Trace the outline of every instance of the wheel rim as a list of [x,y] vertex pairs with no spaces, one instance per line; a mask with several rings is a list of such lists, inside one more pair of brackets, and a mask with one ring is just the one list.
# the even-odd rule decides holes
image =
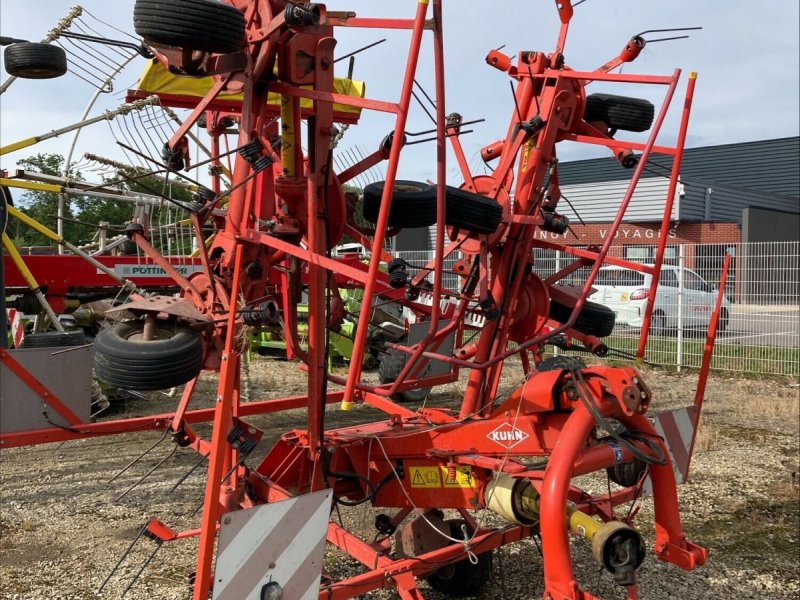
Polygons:
[[652,321],[652,329],[654,334],[659,335],[663,335],[666,328],[666,320],[664,314],[654,314]]

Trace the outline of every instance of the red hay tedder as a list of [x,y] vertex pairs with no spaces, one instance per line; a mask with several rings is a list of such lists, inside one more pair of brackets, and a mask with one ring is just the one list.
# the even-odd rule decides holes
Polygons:
[[[161,102],[193,110],[164,148],[163,164],[176,173],[189,166],[187,132],[203,117],[212,140],[212,155],[220,157],[219,136],[238,122],[237,152],[230,188],[199,188],[191,210],[201,269],[184,277],[132,225],[128,237],[180,287],[180,298],[138,295],[122,307],[137,317],[102,330],[95,342],[95,373],[110,384],[130,389],[157,389],[186,383],[175,413],[83,424],[35,379],[41,396],[70,426],[3,434],[3,448],[151,428],[169,431],[177,444],[209,457],[203,516],[198,529],[178,532],[153,519],[144,532],[158,542],[200,537],[193,598],[350,598],[378,588],[393,588],[402,599],[423,598],[416,581],[426,577],[434,588],[453,595],[472,594],[487,577],[491,550],[533,536],[540,536],[546,600],[593,599],[575,583],[568,536],[589,539],[596,558],[633,599],[637,596],[637,570],[647,554],[642,536],[615,508],[637,500],[646,484],[653,491],[656,557],[688,571],[706,562],[707,551],[685,539],[679,512],[675,480],[686,477],[715,331],[713,319],[696,401],[684,410],[690,424],[688,448],[671,448],[676,421],[647,418],[652,393],[634,367],[589,366],[573,356],[542,357],[546,345],[569,341],[600,357],[609,351],[601,339],[613,329],[614,313],[586,300],[600,266],[609,263],[654,274],[637,356],[643,358],[695,84],[695,74],[689,75],[675,147],[655,144],[680,78],[680,70],[664,76],[611,73],[638,56],[647,40],[634,35],[619,55],[591,72],[568,68],[563,52],[573,11],[570,1],[555,2],[561,26],[553,51],[520,51],[515,58],[491,49],[485,62],[509,77],[516,101],[504,136],[482,148],[483,159],[495,165],[491,174],[473,175],[461,146],[462,116],[446,112],[442,0],[420,0],[411,19],[365,18],[318,4],[277,0],[136,0],[133,24],[155,57],[153,65],[171,77],[204,78],[204,96],[163,91]],[[564,233],[570,224],[560,213],[557,145],[561,140],[606,146],[633,177],[603,246],[578,249],[535,235],[539,231]],[[337,29],[345,27],[409,30],[411,37],[398,101],[368,99],[361,84],[343,85],[333,76]],[[276,323],[308,378],[307,395],[257,402],[239,402],[243,326]],[[654,267],[606,256],[651,153],[671,155],[672,170]],[[423,37],[432,36],[437,159],[434,185],[396,179],[407,144],[406,125]],[[375,385],[361,375],[372,307],[378,302],[396,302],[415,315],[407,337],[386,345],[402,366],[394,381]],[[338,174],[332,162],[344,125],[356,125],[363,110],[394,114],[394,129],[373,152]],[[327,331],[343,316],[339,288],[363,288],[362,308],[347,377],[334,376],[327,369]],[[246,422],[247,416],[296,408],[307,410],[307,428],[286,433],[256,467],[245,462],[262,433]],[[386,255],[383,242],[399,228],[436,226],[435,257],[423,268]],[[458,409],[411,408],[394,400],[401,393],[458,381],[462,369],[468,374]],[[333,505],[371,504],[392,514],[379,514],[376,541],[367,542],[328,518]],[[326,405],[347,409],[363,403],[385,412],[387,420],[339,429],[326,428]],[[658,109],[643,99],[586,92],[594,81],[663,86],[665,99]],[[313,556],[327,542],[361,562],[363,573],[336,581]],[[364,189],[363,223],[343,185],[382,161],[386,180]],[[379,264],[330,257],[344,233],[388,262],[388,273]],[[212,409],[189,409],[202,369],[220,372],[216,401]],[[558,249],[576,259],[547,279],[537,275],[534,248]],[[596,496],[573,486],[573,477],[607,470],[617,488]],[[525,380],[507,396],[498,392],[507,359],[522,361]],[[448,143],[464,178],[459,187],[446,186]],[[297,306],[307,294],[307,350],[299,344]],[[306,548],[274,559],[263,558],[306,534]],[[590,271],[581,289],[559,284],[578,269]],[[649,132],[645,144],[617,139],[617,131]],[[485,509],[506,519],[504,527],[484,527]],[[213,420],[210,440],[196,434],[193,423]],[[4,351],[2,361],[21,377],[27,376]],[[250,551],[240,542],[244,528],[255,537]],[[443,275],[458,275],[458,286],[446,288]],[[262,511],[283,511],[279,517],[249,518]],[[459,511],[461,519],[444,520],[443,509]],[[152,94],[146,88],[129,93],[129,100]],[[288,504],[312,497],[317,505]],[[206,245],[207,230],[213,226],[217,235]]]

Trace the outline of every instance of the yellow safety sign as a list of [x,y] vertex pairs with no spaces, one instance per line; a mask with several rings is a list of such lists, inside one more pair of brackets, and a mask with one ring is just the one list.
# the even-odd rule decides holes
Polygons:
[[438,467],[432,466],[425,466],[421,467],[409,467],[409,473],[412,488],[441,488],[441,480]]
[[462,488],[475,488],[475,481],[472,472],[472,468],[468,466],[460,466],[455,468],[455,480],[451,477],[453,474],[448,467],[444,466],[440,467],[445,488],[451,488],[455,487]]

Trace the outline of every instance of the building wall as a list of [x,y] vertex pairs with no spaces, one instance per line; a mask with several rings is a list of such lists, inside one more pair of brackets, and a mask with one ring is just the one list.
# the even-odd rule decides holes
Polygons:
[[[664,264],[678,265],[682,251],[684,266],[695,271],[707,281],[715,284],[719,282],[725,254],[731,254],[734,258],[726,292],[734,301],[738,278],[736,262],[740,253],[741,229],[734,223],[671,223],[667,236],[664,258]],[[654,263],[660,228],[660,222],[639,224],[621,224],[609,251],[609,256],[649,264]],[[561,235],[538,231],[536,237],[572,246],[603,245],[608,239],[610,224],[589,224],[584,226],[572,225],[573,232]],[[556,270],[555,251],[539,248],[535,252],[539,265],[549,269],[544,275],[550,275]]]
[[742,242],[781,241],[797,241],[800,237],[800,215],[748,207],[744,210],[742,222]]
[[[570,218],[572,222],[602,223],[612,222],[616,216],[622,201],[628,190],[630,181],[609,181],[598,183],[589,183],[561,186],[562,195],[570,201],[561,200],[558,205],[558,212]],[[625,222],[648,222],[661,219],[666,202],[669,182],[666,178],[650,178],[641,180],[632,197],[625,214]],[[676,191],[671,217],[677,221],[679,215],[680,193]]]
[[[680,223],[672,222],[667,233],[667,244],[693,243],[710,244],[734,244],[740,241],[740,228],[734,223]],[[537,230],[536,235],[537,239],[547,239],[571,245],[602,245],[608,238],[611,224],[591,224],[583,225],[573,222],[571,226],[572,231],[562,235]],[[613,246],[652,244],[657,244],[661,222],[629,224],[623,223],[617,232]]]
[[[680,200],[679,220],[729,221],[741,223],[743,209],[749,207],[800,214],[800,137],[776,139],[685,149],[679,176],[685,193]],[[617,181],[630,178],[634,171],[625,169],[611,157],[563,163],[559,164],[559,178],[562,186]],[[665,177],[655,177],[665,181],[671,169],[672,156],[652,155],[644,182],[652,179],[655,173],[661,173]]]

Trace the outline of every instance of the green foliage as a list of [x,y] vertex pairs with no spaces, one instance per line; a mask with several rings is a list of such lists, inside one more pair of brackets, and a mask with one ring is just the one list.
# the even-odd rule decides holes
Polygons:
[[[58,209],[58,195],[53,193],[34,191],[24,191],[15,204],[24,213],[53,230],[57,229],[55,216]],[[40,154],[18,161],[21,167],[51,175],[60,175],[64,159],[60,155],[50,154]],[[15,220],[11,219],[8,224],[8,232],[17,245],[23,246],[38,245],[51,245],[48,239]],[[71,217],[72,213],[68,210],[67,215]]]
[[[99,222],[108,222],[112,227],[121,228],[130,221],[134,213],[134,206],[131,202],[86,196],[70,196],[65,208],[63,232],[64,238],[77,245],[90,241],[97,231]],[[20,210],[52,230],[57,231],[59,193],[28,190],[21,194],[16,204]],[[143,177],[116,184],[119,189],[154,195],[164,194],[179,200],[190,200],[191,193],[177,186],[166,186],[155,177]],[[49,175],[62,176],[65,158],[58,154],[38,154],[19,161],[19,165],[25,169]],[[49,239],[11,218],[7,230],[17,246],[54,246]],[[70,169],[68,176],[76,180],[83,180],[81,173]],[[135,177],[135,172],[132,168],[126,176]],[[151,217],[155,221],[158,217],[158,208]]]
[[[130,219],[131,206],[122,202],[83,196],[77,197],[73,196],[65,206],[63,234],[65,239],[77,244],[91,240],[96,231],[96,222],[105,221],[120,224]],[[18,203],[21,211],[52,230],[57,232],[59,193],[27,190],[21,196]],[[44,174],[58,176],[63,175],[64,157],[58,154],[39,154],[20,160],[19,164],[26,170],[36,171]],[[53,242],[41,234],[13,220],[9,224],[15,243],[20,246],[53,246]],[[81,173],[69,169],[68,176],[78,180],[82,179]]]
[[[343,191],[347,194],[348,192],[358,194],[358,199],[355,205],[355,209],[352,216],[355,224],[359,227],[370,229],[375,225],[365,220],[363,214],[363,190],[359,187],[349,184],[343,184]],[[345,232],[338,244],[354,243],[358,242]]]

